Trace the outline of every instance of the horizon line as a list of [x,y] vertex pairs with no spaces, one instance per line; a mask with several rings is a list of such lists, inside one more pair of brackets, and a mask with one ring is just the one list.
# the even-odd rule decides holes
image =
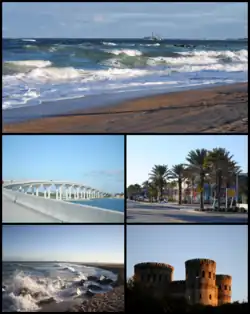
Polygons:
[[[2,37],[2,39],[30,39],[28,38],[35,39],[140,39],[147,40],[142,37],[39,37],[28,36],[24,37]],[[243,37],[223,38],[186,38],[176,37],[173,37],[169,38],[162,38],[163,42],[165,40],[199,40],[203,41],[208,40],[231,40],[248,39],[248,37]]]

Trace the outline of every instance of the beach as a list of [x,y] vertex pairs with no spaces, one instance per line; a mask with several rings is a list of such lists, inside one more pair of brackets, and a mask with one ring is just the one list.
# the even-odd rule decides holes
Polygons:
[[[54,262],[3,262],[3,275],[2,290],[3,304],[2,311],[6,312],[13,311],[54,312],[79,311],[84,311],[86,307],[93,310],[97,307],[104,307],[124,309],[124,264],[90,263]],[[115,291],[111,294],[108,294],[112,291]],[[109,302],[105,299],[108,298]]]
[[159,133],[163,132],[168,133],[210,133],[214,132],[223,133],[248,133],[248,83],[238,83],[221,86],[211,87],[202,89],[174,92],[125,101],[120,103],[92,109],[79,110],[51,117],[33,119],[18,123],[3,123],[3,129],[4,133],[85,133]]

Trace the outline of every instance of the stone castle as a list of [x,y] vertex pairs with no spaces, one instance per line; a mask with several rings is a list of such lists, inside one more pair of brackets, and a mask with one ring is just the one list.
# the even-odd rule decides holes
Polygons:
[[172,281],[173,277],[174,267],[164,263],[157,263],[149,262],[136,264],[134,267],[134,281],[144,286],[151,290],[154,295],[158,297],[162,297],[167,294],[169,294],[174,297],[183,297],[191,304],[197,304],[197,303],[205,305],[218,306],[227,303],[231,303],[231,297],[232,277],[228,275],[216,275],[216,262],[209,259],[192,259],[185,262],[186,276],[186,280]]

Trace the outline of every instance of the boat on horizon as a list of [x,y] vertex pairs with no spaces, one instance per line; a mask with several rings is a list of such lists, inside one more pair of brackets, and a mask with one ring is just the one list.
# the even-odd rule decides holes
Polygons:
[[152,31],[152,36],[142,38],[145,40],[160,41],[163,39],[159,36],[155,35],[154,34]]

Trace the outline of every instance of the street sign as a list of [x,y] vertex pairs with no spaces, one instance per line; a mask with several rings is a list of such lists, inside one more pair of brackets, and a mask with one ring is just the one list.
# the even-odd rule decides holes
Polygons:
[[228,197],[234,197],[235,195],[235,190],[231,189],[228,189],[227,192]]

